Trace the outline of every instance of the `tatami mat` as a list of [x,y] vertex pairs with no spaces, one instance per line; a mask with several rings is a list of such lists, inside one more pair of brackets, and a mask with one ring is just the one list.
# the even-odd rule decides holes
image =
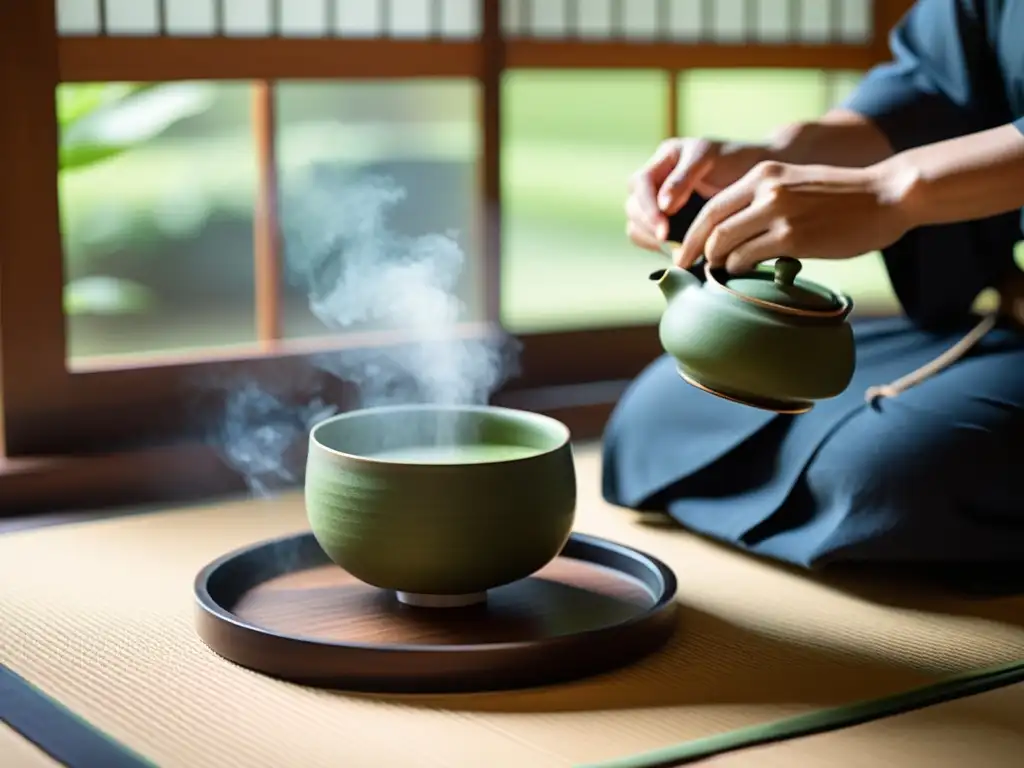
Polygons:
[[823,766],[835,768],[1017,768],[1024,763],[1024,683],[1014,686],[852,728],[748,750],[708,760],[704,765],[708,768],[796,768]]
[[33,744],[27,741],[19,734],[0,721],[0,765],[4,768],[59,768],[59,764],[48,756]]
[[[231,666],[206,649],[192,631],[192,579],[199,568],[225,551],[305,527],[300,497],[238,502],[0,536],[0,661],[86,719],[164,768],[400,767],[545,768],[597,762],[812,710],[907,689],[955,672],[1024,658],[1024,598],[977,601],[904,595],[883,604],[754,560],[606,504],[598,496],[598,453],[591,447],[577,451],[580,480],[579,530],[622,541],[662,557],[678,573],[682,606],[678,635],[668,650],[629,669],[601,678],[540,690],[473,696],[375,699],[298,688]],[[723,765],[818,764],[792,758],[787,749],[850,750],[859,733],[874,734],[882,748],[906,740],[896,723],[906,721],[911,732],[940,733],[947,711],[966,712],[963,728],[1002,733],[1019,745],[1021,727],[972,715],[1020,691],[1010,689],[849,731],[755,750],[770,757],[749,762],[753,752],[718,759]],[[942,765],[933,761],[892,762],[883,750],[874,762],[848,763],[829,758],[830,765]]]

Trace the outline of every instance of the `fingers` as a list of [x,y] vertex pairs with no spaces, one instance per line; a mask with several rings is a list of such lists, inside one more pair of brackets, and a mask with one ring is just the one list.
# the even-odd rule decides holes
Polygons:
[[753,204],[740,210],[717,225],[708,237],[703,248],[703,252],[710,266],[716,268],[726,266],[727,258],[742,245],[768,231],[772,223],[772,212],[769,206],[762,204],[755,200]]
[[662,143],[652,158],[631,178],[630,185],[631,199],[635,199],[637,206],[637,222],[645,225],[658,237],[664,240],[668,235],[668,220],[657,201],[657,194],[662,183],[679,161],[681,142],[677,140],[670,140]]
[[781,196],[784,188],[783,183],[790,168],[784,164],[775,162],[762,162],[752,168],[748,173],[710,200],[695,219],[676,254],[677,263],[684,268],[690,267],[703,252],[713,266],[722,266],[713,262],[707,251],[711,235],[728,220],[748,208],[752,208],[752,212],[724,228],[724,232],[716,239],[726,239],[725,243],[712,243],[718,261],[725,259],[728,252],[765,229],[775,229],[774,222],[778,217]]
[[629,238],[634,244],[642,248],[653,251],[661,251],[662,243],[654,234],[634,222],[630,221],[627,225],[626,231]]
[[718,154],[720,146],[717,142],[705,140],[696,140],[683,143],[678,162],[666,177],[658,192],[657,201],[660,209],[670,217],[683,207],[701,180],[710,170]]
[[639,203],[635,196],[631,196],[627,199],[626,210],[627,222],[626,233],[630,240],[639,247],[651,250],[661,250],[662,242],[657,236],[653,229],[647,224]]
[[708,239],[714,230],[727,219],[750,205],[754,197],[754,188],[745,179],[741,179],[708,202],[694,220],[676,254],[677,265],[688,269],[705,250]]
[[751,270],[763,261],[787,255],[787,243],[785,233],[777,228],[773,228],[740,245],[729,254],[725,262],[726,269],[732,274],[741,274]]

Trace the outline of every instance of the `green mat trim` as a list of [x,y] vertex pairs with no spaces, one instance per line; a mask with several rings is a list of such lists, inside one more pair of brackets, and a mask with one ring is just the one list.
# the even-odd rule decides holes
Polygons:
[[1024,660],[960,674],[937,683],[880,698],[853,703],[682,743],[642,754],[583,766],[577,768],[670,768],[693,763],[713,756],[757,746],[837,730],[971,696],[1019,683],[1024,681]]
[[[841,729],[917,710],[1024,682],[1024,660],[999,666],[960,674],[937,683],[888,696],[817,711],[794,717],[711,736],[636,755],[577,767],[582,768],[675,768],[725,753]],[[99,752],[105,753],[102,763],[108,768],[153,768],[152,764],[15,675],[1,665],[0,670],[20,686],[0,687],[0,720],[9,722],[16,731],[71,768],[87,768],[93,765]],[[24,695],[30,692],[35,706],[28,706]]]

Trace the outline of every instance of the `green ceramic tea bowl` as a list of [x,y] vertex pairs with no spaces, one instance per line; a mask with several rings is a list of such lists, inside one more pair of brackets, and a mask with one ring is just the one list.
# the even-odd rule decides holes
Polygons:
[[311,430],[305,482],[305,502],[311,530],[328,557],[359,580],[397,593],[403,603],[425,606],[465,606],[484,600],[488,590],[525,578],[549,563],[567,542],[575,516],[576,482],[568,428],[556,420],[533,413],[495,407],[381,406],[346,413],[321,422]]

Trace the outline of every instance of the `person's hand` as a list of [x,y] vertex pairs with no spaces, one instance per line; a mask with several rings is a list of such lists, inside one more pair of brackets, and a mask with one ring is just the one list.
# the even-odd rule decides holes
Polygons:
[[710,198],[742,177],[754,166],[768,157],[768,149],[762,146],[725,143],[708,139],[677,138],[664,141],[649,161],[631,177],[626,205],[627,223],[627,234],[634,244],[652,250],[660,250],[669,232],[668,217],[679,211],[694,192],[705,198]]
[[848,258],[893,244],[912,226],[900,203],[904,189],[913,181],[895,176],[884,164],[867,168],[796,165],[767,161],[757,165],[706,204],[695,219],[675,255],[677,265],[688,268],[702,253],[712,267],[724,267],[735,274],[747,271],[763,261],[781,256],[839,259]]

